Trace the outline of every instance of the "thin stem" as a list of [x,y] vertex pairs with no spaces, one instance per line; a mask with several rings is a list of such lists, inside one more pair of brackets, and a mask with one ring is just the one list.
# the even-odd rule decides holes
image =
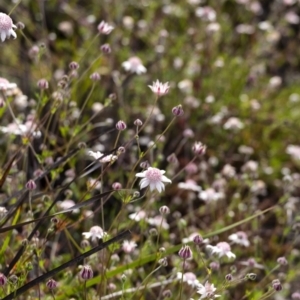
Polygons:
[[184,272],[185,262],[185,258],[183,261],[182,273],[180,286],[179,299],[180,300],[181,300],[182,296],[183,282]]
[[[102,300],[106,300],[119,297],[126,293],[127,294],[134,293],[138,291],[142,290],[146,288],[146,286],[138,286],[140,287],[131,288],[124,290],[119,291],[105,296],[100,299]],[[175,279],[169,279],[161,282],[160,281],[147,286],[147,288],[151,288],[150,289],[158,287],[167,285],[175,281],[173,280]]]
[[21,2],[23,0],[19,0],[13,7],[9,13],[8,15],[12,15],[11,14],[15,9]]

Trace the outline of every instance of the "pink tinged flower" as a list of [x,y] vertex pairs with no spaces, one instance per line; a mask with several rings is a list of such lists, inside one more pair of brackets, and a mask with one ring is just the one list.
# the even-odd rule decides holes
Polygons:
[[205,7],[198,7],[195,12],[195,15],[205,21],[207,21],[214,22],[216,19],[216,13],[214,9],[208,6],[203,6]]
[[197,285],[198,291],[196,292],[202,296],[198,299],[212,299],[222,296],[220,295],[215,294],[216,288],[215,289],[214,284],[210,284],[209,282],[206,282],[205,285],[200,284],[200,282],[198,286]]
[[226,256],[229,258],[235,258],[236,256],[232,251],[231,253],[231,248],[229,244],[226,242],[221,242],[216,245],[217,246],[208,245],[205,247],[211,251],[211,254],[217,254],[219,258],[224,257],[222,256]]
[[104,154],[99,151],[93,152],[95,151],[90,151],[89,150],[88,155],[93,157],[96,160],[98,160],[102,163],[107,163],[116,161],[119,158],[116,156],[111,154],[107,155]]
[[83,235],[85,239],[91,239],[93,243],[94,242],[98,239],[102,239],[107,233],[103,231],[103,229],[99,226],[94,226],[90,228],[89,232],[83,232],[82,235]]
[[153,226],[167,230],[168,230],[170,226],[169,225],[163,216],[159,215],[156,216],[152,218],[149,218],[146,220],[148,224],[152,225]]
[[143,178],[140,182],[140,188],[142,189],[148,186],[150,187],[150,191],[157,189],[160,194],[165,188],[164,183],[171,183],[172,181],[162,174],[166,173],[165,172],[164,170],[160,170],[156,168],[149,167],[148,169],[142,172],[135,175],[137,177]]
[[6,38],[10,38],[11,34],[15,39],[17,36],[15,32],[13,29],[18,27],[12,23],[14,22],[12,20],[8,15],[4,13],[0,13],[0,37],[2,42],[4,42]]
[[100,33],[103,34],[107,35],[111,33],[111,31],[115,28],[104,21],[101,21],[101,22],[98,26],[97,28]]
[[290,155],[293,159],[298,160],[300,160],[300,146],[294,145],[288,145],[286,149],[286,153]]
[[[63,201],[58,203],[58,206],[61,208],[59,209],[65,210],[69,210],[69,208],[71,212],[71,208],[76,205],[74,201],[69,199],[67,199]],[[81,211],[77,208],[72,210],[74,214],[76,214],[80,212]]]
[[227,130],[231,130],[236,131],[240,130],[244,128],[244,126],[243,122],[239,119],[235,117],[232,117],[228,119],[223,126],[224,129]]
[[177,272],[177,279],[187,283],[189,285],[193,287],[198,287],[196,286],[200,285],[199,281],[198,281],[196,276],[195,274],[191,272],[187,272],[183,274],[181,272]]
[[14,83],[10,83],[7,79],[0,77],[0,90],[3,90],[4,91],[16,88],[18,86]]
[[128,254],[133,252],[134,250],[137,246],[137,244],[133,241],[124,240],[122,244],[122,250],[126,253]]
[[130,219],[135,221],[138,222],[145,219],[146,217],[147,216],[145,211],[144,210],[140,210],[140,211],[130,214],[129,217]]
[[147,70],[143,64],[142,63],[141,59],[137,57],[131,57],[126,61],[122,63],[122,67],[127,71],[133,73],[135,73],[139,75],[147,72]]
[[178,183],[178,188],[181,189],[188,190],[196,192],[200,192],[202,190],[200,186],[193,180],[192,179],[188,179],[184,182],[182,182]]
[[296,292],[292,294],[291,297],[293,300],[300,300],[300,292]]
[[288,12],[287,12],[285,16],[286,21],[291,24],[299,24],[300,20],[299,16],[294,12],[292,11]]
[[32,121],[26,121],[25,124],[13,123],[9,124],[5,127],[0,127],[0,131],[1,131],[4,133],[12,134],[16,135],[20,135],[24,136],[29,135],[37,138],[41,136],[41,132],[39,131],[35,131],[36,127],[37,127],[35,123]]
[[250,243],[248,239],[248,237],[246,233],[242,231],[239,231],[231,235],[227,238],[231,241],[236,244],[241,245],[245,247],[249,247]]
[[192,147],[192,151],[193,151],[195,155],[199,155],[200,156],[205,154],[206,150],[206,146],[200,142],[195,142],[193,146]]
[[286,266],[288,263],[287,259],[284,257],[279,257],[277,260],[277,262],[279,265]]
[[169,89],[170,87],[168,82],[164,83],[159,82],[159,80],[158,79],[155,83],[154,81],[152,85],[149,85],[149,87],[152,91],[152,92],[158,96],[162,96],[167,94],[169,91]]
[[250,258],[246,261],[239,262],[241,263],[239,264],[252,268],[264,269],[265,267],[262,265],[257,263],[255,259],[254,258]]
[[212,188],[208,188],[208,189],[201,191],[198,195],[199,198],[204,201],[208,203],[208,202],[217,201],[223,198],[224,198],[224,194],[222,192],[218,192],[214,189]]

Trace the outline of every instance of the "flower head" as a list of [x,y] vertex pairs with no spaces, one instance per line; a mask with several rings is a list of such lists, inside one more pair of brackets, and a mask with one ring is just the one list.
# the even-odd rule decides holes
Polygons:
[[182,274],[181,272],[177,272],[177,279],[187,283],[187,284],[193,286],[191,287],[196,287],[200,284],[195,274],[191,272],[187,272]]
[[195,155],[199,155],[200,156],[205,154],[206,150],[206,146],[200,142],[195,142],[193,146],[192,147],[192,151],[193,151]]
[[[7,79],[0,77],[0,90],[3,90],[4,91],[16,88],[18,86],[14,83],[10,83]],[[1,33],[1,29],[0,31]]]
[[156,189],[160,192],[161,192],[165,189],[164,182],[168,182],[171,183],[172,181],[162,174],[166,173],[165,172],[165,171],[150,167],[148,169],[140,173],[138,173],[134,176],[143,178],[140,182],[140,188],[142,189],[148,186],[150,186],[150,190],[152,191]]
[[198,292],[201,296],[200,299],[206,299],[204,298],[211,299],[216,298],[221,296],[215,294],[216,289],[213,284],[211,284],[208,282],[206,282],[205,285],[203,285],[199,283],[197,287],[198,287],[198,289],[197,294]]
[[239,231],[231,235],[227,238],[231,241],[236,244],[243,245],[241,246],[247,247],[251,244],[250,243],[248,239],[248,237],[246,233],[242,231]]
[[205,247],[208,249],[210,249],[212,254],[216,253],[220,258],[224,256],[226,256],[229,258],[235,258],[236,256],[232,251],[231,253],[231,248],[229,244],[226,242],[219,242],[216,246],[208,245]]
[[223,126],[224,129],[227,130],[231,130],[236,131],[240,130],[244,128],[244,123],[239,119],[235,117],[230,117],[225,123]]
[[104,21],[100,21],[102,22],[99,24],[97,28],[100,33],[107,35],[111,33],[111,31],[115,28]]
[[106,234],[100,226],[94,226],[90,228],[89,232],[83,232],[82,235],[87,239],[91,238],[91,239],[93,242],[97,240],[98,239],[102,239]]
[[17,26],[13,24],[13,23],[12,19],[8,15],[4,13],[0,13],[0,37],[2,42],[5,41],[6,38],[10,38],[11,34],[15,39],[17,36],[15,32],[14,32],[13,28],[17,28]]
[[122,250],[126,253],[128,254],[133,252],[134,250],[137,246],[137,244],[133,241],[124,240],[122,244]]
[[217,201],[223,198],[224,196],[225,195],[221,192],[217,192],[215,189],[211,188],[208,188],[208,189],[201,191],[200,192],[198,195],[199,198],[204,201],[208,203],[213,201]]
[[159,80],[155,81],[157,82],[153,82],[152,87],[150,84],[149,87],[152,91],[154,93],[158,96],[162,96],[167,94],[169,90],[170,87],[168,82],[164,83],[159,82]]
[[145,211],[143,210],[138,210],[140,211],[130,214],[129,217],[130,219],[135,221],[138,222],[145,219],[146,217],[147,216]]
[[114,155],[111,154],[107,155],[104,154],[99,151],[95,152],[94,151],[90,151],[89,150],[88,155],[93,157],[96,160],[100,160],[101,163],[105,163],[114,162],[118,157]]
[[142,63],[141,59],[137,57],[131,57],[126,61],[122,63],[123,68],[127,71],[130,71],[131,73],[135,73],[139,75],[145,73],[146,73],[147,69],[145,67]]
[[300,146],[294,145],[290,144],[292,145],[288,145],[286,149],[286,153],[290,155],[292,158],[296,160],[300,160]]

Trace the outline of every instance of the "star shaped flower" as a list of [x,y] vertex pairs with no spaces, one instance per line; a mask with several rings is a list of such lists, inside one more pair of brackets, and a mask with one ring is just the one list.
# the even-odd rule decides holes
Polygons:
[[15,34],[14,28],[17,28],[17,26],[13,24],[13,22],[9,15],[8,15],[4,13],[0,13],[0,37],[2,42],[4,42],[6,38],[10,38],[10,36],[13,36],[15,38],[17,37],[16,32]]
[[140,182],[140,188],[142,189],[148,186],[150,187],[150,191],[157,189],[160,194],[165,188],[164,183],[169,183],[173,182],[170,179],[163,175],[165,172],[164,170],[160,170],[156,168],[150,167],[148,169],[142,172],[135,175],[137,177],[143,178]]

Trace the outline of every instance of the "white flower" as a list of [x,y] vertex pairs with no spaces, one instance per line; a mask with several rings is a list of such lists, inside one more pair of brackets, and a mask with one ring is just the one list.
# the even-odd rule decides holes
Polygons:
[[222,172],[222,173],[225,177],[230,178],[234,178],[236,174],[236,171],[234,167],[229,164],[227,164],[223,167]]
[[153,226],[160,227],[166,230],[170,229],[169,228],[169,224],[166,221],[161,215],[159,215],[155,216],[156,217],[146,219],[147,223]]
[[156,168],[149,167],[148,169],[140,173],[138,173],[134,176],[143,178],[140,182],[140,188],[142,189],[148,186],[150,186],[150,191],[156,190],[157,188],[158,192],[162,192],[165,188],[164,183],[162,182],[167,182],[171,183],[172,181],[162,174],[166,173],[165,172],[164,170],[160,170]]
[[3,13],[0,12],[0,37],[2,42],[5,41],[6,38],[10,38],[11,34],[15,39],[17,36],[13,28],[17,28],[17,26],[13,24],[13,22],[11,18],[7,14]]
[[4,91],[12,89],[17,88],[17,85],[14,83],[10,83],[7,79],[0,77],[0,90]]
[[214,189],[212,188],[208,188],[208,189],[201,191],[198,195],[198,197],[202,200],[206,202],[217,201],[223,198],[224,198],[224,194],[222,192],[218,192]]
[[5,215],[6,217],[7,212],[8,212],[5,207],[1,206],[0,207],[0,219],[2,219]]
[[232,117],[228,119],[223,126],[224,129],[227,130],[239,130],[244,128],[244,124],[240,121],[241,120],[235,117]]
[[102,22],[99,24],[97,28],[100,33],[107,35],[111,33],[111,31],[115,28],[104,21],[100,21]]
[[203,6],[205,7],[198,7],[195,11],[195,15],[205,21],[209,21],[212,22],[216,20],[216,13],[214,9],[208,6]]
[[231,241],[236,244],[238,244],[247,247],[251,244],[250,243],[248,239],[248,237],[246,233],[242,231],[239,231],[231,235],[227,238]]
[[246,261],[238,262],[242,265],[252,268],[264,269],[265,267],[262,265],[257,263],[254,258],[250,258]]
[[83,235],[85,239],[87,239],[91,238],[92,242],[96,241],[98,239],[102,239],[106,234],[100,226],[94,226],[90,228],[89,232],[83,232],[82,235]]
[[158,96],[162,96],[168,93],[170,87],[168,82],[164,83],[159,82],[159,80],[155,81],[157,82],[153,82],[152,87],[150,84],[149,87],[152,91],[154,93]]
[[147,70],[142,63],[142,61],[137,57],[131,57],[126,61],[122,63],[123,68],[127,71],[130,71],[131,73],[135,73],[139,75],[145,73],[146,73]]
[[15,135],[28,136],[32,135],[34,137],[40,137],[42,132],[34,130],[37,128],[36,124],[29,120],[30,121],[26,121],[25,124],[13,123],[9,124],[5,127],[0,127],[0,131],[1,131],[4,133],[13,134]]
[[220,297],[220,295],[215,295],[216,287],[215,289],[214,285],[207,282],[203,285],[199,283],[198,288],[197,294],[198,293],[202,296],[198,299],[206,299],[204,298],[210,299]]
[[216,246],[208,245],[207,244],[206,248],[211,250],[211,254],[212,254],[216,253],[219,257],[220,258],[224,256],[226,256],[229,258],[235,258],[236,256],[235,254],[231,252],[231,248],[229,244],[226,242],[219,242]]
[[196,192],[200,192],[202,190],[200,186],[198,185],[197,184],[194,180],[190,179],[187,179],[186,182],[182,182],[178,183],[178,187],[179,189],[190,190]]
[[290,155],[291,157],[292,155],[292,158],[296,160],[300,160],[300,146],[294,145],[288,145],[286,149],[286,153]]
[[198,287],[200,284],[195,274],[191,272],[187,272],[182,275],[182,273],[181,272],[177,272],[177,279],[181,281],[185,282],[193,287]]
[[[67,210],[71,208],[76,205],[74,201],[69,199],[66,199],[66,200],[59,202],[58,205],[62,210]],[[76,214],[80,212],[80,211],[78,208],[71,211],[75,214]]]
[[138,222],[145,219],[147,215],[145,211],[144,210],[140,210],[140,211],[130,214],[129,217],[130,219],[135,221]]
[[137,244],[133,241],[124,240],[122,244],[122,250],[126,253],[128,254],[133,252],[134,250],[137,246]]
[[106,163],[113,162],[118,159],[118,157],[114,155],[111,154],[107,155],[104,154],[99,151],[93,152],[95,151],[90,151],[89,150],[88,155],[93,157],[96,160],[100,160],[101,163]]

